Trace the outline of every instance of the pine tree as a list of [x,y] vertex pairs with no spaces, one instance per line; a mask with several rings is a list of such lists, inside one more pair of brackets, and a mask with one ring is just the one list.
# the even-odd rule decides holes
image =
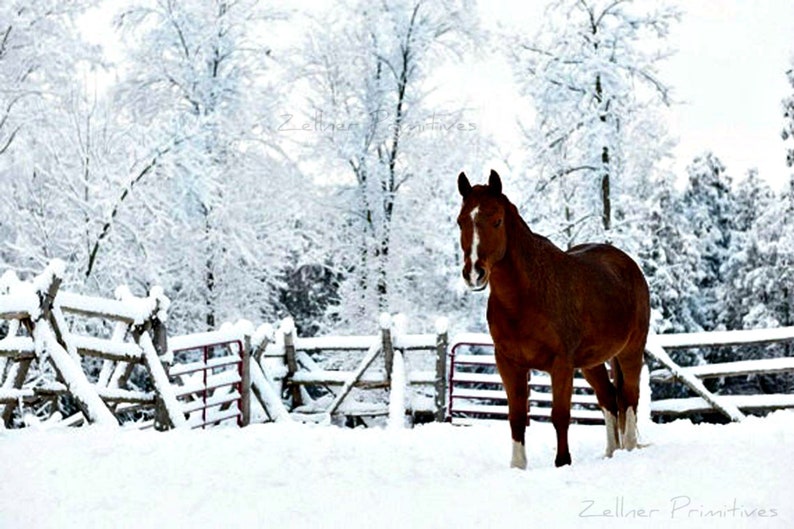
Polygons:
[[[781,134],[782,138],[786,144],[786,163],[788,167],[794,167],[794,141],[794,94],[783,99],[782,104],[785,123]],[[790,85],[794,88],[794,67],[785,72]]]
[[764,245],[765,234],[760,229],[759,218],[774,207],[775,196],[770,187],[761,179],[756,171],[752,170],[738,185],[735,192],[735,212],[727,259],[721,266],[721,273],[725,284],[724,297],[720,302],[721,310],[717,317],[718,321],[729,329],[768,327],[771,323],[766,306],[769,300],[768,288],[757,281],[757,275],[768,263],[760,247]]
[[655,332],[661,333],[674,332],[690,332],[703,330],[696,319],[697,299],[698,288],[695,282],[697,268],[701,258],[696,238],[688,229],[680,193],[675,188],[671,178],[656,183],[650,201],[652,205],[646,227],[648,236],[642,238],[638,255],[649,285]]
[[696,278],[696,284],[700,292],[696,305],[695,318],[699,326],[705,330],[713,330],[720,327],[721,302],[725,297],[723,267],[728,260],[736,212],[736,208],[731,190],[731,178],[726,174],[725,165],[712,153],[708,152],[696,158],[687,169],[689,177],[688,184],[683,196],[683,205],[691,233],[698,242],[701,256]]

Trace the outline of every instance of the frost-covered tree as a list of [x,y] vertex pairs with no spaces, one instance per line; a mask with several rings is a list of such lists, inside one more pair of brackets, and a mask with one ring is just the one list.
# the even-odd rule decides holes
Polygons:
[[15,242],[18,259],[29,262],[34,270],[41,270],[50,258],[59,257],[68,263],[68,283],[80,284],[90,278],[93,286],[112,290],[115,285],[105,283],[107,276],[91,274],[92,255],[96,254],[105,209],[109,207],[123,180],[119,174],[119,169],[126,161],[123,139],[115,133],[110,111],[105,103],[74,86],[74,95],[62,100],[60,108],[52,110],[48,116],[52,128],[42,127],[37,129],[42,136],[35,134],[20,140],[29,151],[23,155],[32,176],[14,182],[13,200],[37,220],[31,223],[19,222],[19,237]]
[[775,203],[776,197],[769,185],[760,178],[757,171],[751,170],[735,189],[735,201],[732,231],[726,261],[720,266],[725,285],[724,296],[720,303],[719,321],[728,329],[770,327],[769,315],[767,305],[770,299],[770,287],[775,288],[761,279],[759,272],[770,264],[762,249],[766,244],[767,235],[759,219],[771,209],[777,209]]
[[650,213],[646,226],[647,236],[641,239],[638,255],[651,291],[651,305],[654,312],[653,324],[657,333],[674,332],[689,332],[701,329],[695,318],[697,296],[696,275],[700,259],[699,250],[695,236],[689,231],[680,194],[675,188],[671,178],[657,182],[650,200]]
[[35,3],[15,0],[9,0],[0,4],[0,156],[6,153],[20,132],[25,128],[32,129],[41,122],[35,118],[74,86],[78,63],[90,57],[90,49],[80,40],[75,27],[75,19],[95,2],[88,0],[78,0],[66,3],[55,0],[43,0]]
[[[340,182],[339,209],[344,213],[337,227],[335,260],[344,272],[340,318],[349,322],[363,321],[369,326],[376,312],[401,310],[406,304],[405,296],[435,295],[425,289],[454,256],[454,178],[462,166],[462,154],[474,144],[473,124],[466,121],[460,111],[446,112],[427,103],[428,75],[448,57],[459,56],[471,30],[473,6],[464,1],[426,2],[410,0],[396,0],[376,3],[364,2],[343,3],[324,13],[311,30],[303,68],[311,90],[310,109],[306,116],[285,124],[285,132],[300,134],[302,128],[312,139],[312,155],[326,161],[332,178]],[[435,245],[437,237],[451,242]]]
[[658,65],[668,54],[666,40],[670,26],[680,17],[676,8],[654,2],[601,0],[557,0],[547,8],[542,27],[534,38],[519,37],[509,43],[515,74],[522,94],[533,102],[536,112],[535,122],[525,128],[530,162],[539,176],[534,195],[540,195],[551,223],[559,226],[566,244],[595,239],[614,240],[613,230],[621,209],[631,209],[632,203],[626,204],[620,198],[632,196],[632,182],[640,171],[652,170],[671,147],[659,117],[659,110],[671,102],[670,88],[658,75]]
[[[786,163],[788,167],[794,167],[794,141],[794,94],[787,97],[782,100],[784,119],[784,125],[781,134],[782,138],[786,144]],[[789,83],[794,90],[794,63],[791,68],[786,73]]]
[[95,2],[79,1],[65,3],[52,0],[33,3],[9,1],[0,5],[0,220],[0,256],[5,263],[20,271],[38,272],[54,256],[74,262],[85,248],[87,226],[97,197],[85,188],[87,151],[91,148],[84,143],[90,112],[89,97],[82,81],[82,73],[99,62],[98,50],[82,41],[75,20]]
[[687,169],[688,175],[688,184],[683,196],[683,204],[691,232],[697,241],[700,251],[700,263],[697,270],[696,283],[700,293],[695,314],[696,321],[705,330],[713,330],[721,326],[720,316],[721,303],[725,298],[725,279],[722,267],[728,262],[731,239],[734,228],[736,209],[731,188],[731,179],[721,161],[711,152],[697,157]]
[[[138,3],[122,12],[118,19],[125,36],[129,57],[125,67],[126,76],[116,95],[134,129],[141,148],[138,155],[152,167],[145,175],[135,173],[129,183],[136,182],[138,206],[125,208],[126,214],[148,217],[149,223],[140,222],[137,236],[144,240],[158,280],[170,287],[186,320],[213,327],[222,320],[242,313],[250,318],[273,314],[290,252],[301,246],[295,227],[302,209],[289,206],[305,194],[298,173],[279,153],[267,132],[275,129],[272,119],[280,97],[267,29],[276,16],[264,3],[253,0],[234,1],[158,0]],[[150,208],[147,212],[147,199],[154,195],[170,204],[170,209]]]
[[764,302],[762,306],[755,305],[745,317],[745,323],[749,326],[765,327],[794,325],[794,219],[794,177],[788,186],[757,219],[756,226],[760,266],[749,272],[747,280],[758,289],[758,294]]

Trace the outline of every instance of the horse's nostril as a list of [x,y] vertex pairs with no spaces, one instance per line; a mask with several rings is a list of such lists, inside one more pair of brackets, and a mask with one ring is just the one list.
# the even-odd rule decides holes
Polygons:
[[478,281],[480,281],[484,278],[485,274],[485,270],[480,266],[476,265],[474,268],[476,275]]

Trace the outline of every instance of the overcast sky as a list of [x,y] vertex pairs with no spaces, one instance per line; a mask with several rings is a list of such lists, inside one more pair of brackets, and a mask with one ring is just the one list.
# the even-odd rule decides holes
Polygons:
[[780,101],[794,90],[787,82],[785,72],[791,68],[794,51],[794,1],[790,0],[689,0],[685,4],[688,13],[674,34],[680,50],[665,70],[676,89],[678,99],[685,102],[673,109],[672,130],[681,138],[677,152],[679,165],[685,166],[697,153],[710,148],[721,158],[734,178],[743,177],[748,169],[756,167],[761,175],[777,186],[782,186],[794,170],[785,167],[785,145],[780,136],[784,121]]
[[[671,44],[678,48],[678,52],[662,69],[662,78],[674,88],[674,96],[679,103],[670,109],[670,132],[680,141],[674,153],[674,170],[683,180],[686,166],[700,153],[710,149],[721,159],[734,179],[743,179],[749,169],[754,168],[776,188],[782,187],[794,171],[785,166],[785,146],[780,136],[783,124],[781,100],[794,91],[787,83],[785,72],[792,67],[794,52],[794,0],[688,0],[680,3],[686,13],[671,35]],[[496,131],[497,137],[507,146],[514,131],[515,114],[522,110],[510,85],[509,68],[486,56],[481,69],[467,69],[460,73],[459,83],[476,76],[479,87],[470,91],[484,129]],[[517,2],[502,0],[480,4],[486,25],[519,24],[531,34],[542,12],[537,3],[526,3],[533,7],[519,7]]]

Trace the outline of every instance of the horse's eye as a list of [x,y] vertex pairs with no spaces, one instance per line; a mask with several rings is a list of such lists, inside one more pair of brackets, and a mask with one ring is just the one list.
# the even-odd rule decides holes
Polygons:
[[502,224],[502,220],[500,217],[495,223],[495,228],[499,228]]

